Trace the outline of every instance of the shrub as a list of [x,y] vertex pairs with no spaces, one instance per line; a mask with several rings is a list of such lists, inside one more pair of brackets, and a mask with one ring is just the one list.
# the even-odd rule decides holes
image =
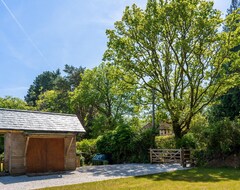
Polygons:
[[176,148],[176,144],[174,136],[159,136],[155,137],[156,148],[163,149],[174,149]]
[[79,153],[82,161],[83,159],[86,164],[90,164],[91,162],[92,157],[97,153],[96,142],[98,141],[95,139],[85,139],[81,141],[76,143],[77,153],[78,155]]
[[130,126],[126,125],[120,125],[114,130],[110,132],[106,133],[99,138],[97,142],[97,148],[100,153],[109,154],[111,154],[112,161],[113,163],[136,162],[148,162],[149,160],[149,156],[148,151],[149,149],[152,145],[152,132],[151,130],[147,130],[141,131],[133,130]]
[[114,130],[105,134],[98,139],[97,144],[97,148],[100,153],[109,154],[111,154],[112,160],[113,162],[117,163],[121,163],[127,161],[131,153],[130,154],[131,147],[130,149],[131,141],[132,137],[133,139],[134,134],[130,127],[127,125],[120,125]]
[[231,121],[227,118],[223,119],[225,120],[211,122],[211,123],[203,125],[197,129],[191,130],[191,133],[187,134],[187,139],[184,143],[194,148],[194,143],[192,144],[195,140],[195,145],[196,149],[194,152],[194,156],[196,160],[198,165],[203,165],[207,164],[209,160],[216,159],[223,159],[232,154],[238,153],[240,148],[240,121],[236,119],[233,121]]
[[181,138],[183,139],[178,140],[176,143],[176,147],[179,148],[194,149],[196,148],[196,140],[194,136],[194,134],[189,132],[190,133],[188,133]]
[[231,154],[234,153],[238,153],[240,148],[240,120],[235,119],[234,121],[230,121],[229,119],[225,118],[224,120],[220,121],[210,124],[210,129],[208,132],[208,142],[207,147],[210,154],[218,156]]
[[204,115],[200,114],[197,114],[193,119],[189,133],[191,133],[193,136],[195,140],[195,148],[202,151],[203,149],[205,152],[207,145],[207,144],[209,140],[209,136],[208,138],[209,131],[211,128],[209,127],[209,123],[207,119]]
[[129,157],[129,162],[136,162],[145,163],[149,162],[149,154],[148,154],[150,147],[154,146],[153,145],[152,138],[152,130],[150,129],[145,129],[147,130],[140,131],[136,131],[133,138],[131,142],[131,151],[132,153],[130,159]]

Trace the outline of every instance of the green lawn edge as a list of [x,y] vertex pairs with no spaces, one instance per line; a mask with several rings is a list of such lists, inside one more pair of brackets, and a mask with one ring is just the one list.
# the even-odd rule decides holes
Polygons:
[[65,189],[74,190],[78,189],[85,190],[103,190],[118,189],[122,190],[133,189],[140,190],[146,189],[151,190],[166,189],[170,190],[181,189],[207,189],[211,190],[218,189],[218,190],[223,189],[231,190],[240,189],[240,169],[224,168],[194,168],[187,170],[182,170],[171,172],[167,172],[156,174],[146,175],[140,176],[106,180],[102,181],[85,183],[54,187],[44,188],[44,190],[51,190],[58,189],[62,190]]

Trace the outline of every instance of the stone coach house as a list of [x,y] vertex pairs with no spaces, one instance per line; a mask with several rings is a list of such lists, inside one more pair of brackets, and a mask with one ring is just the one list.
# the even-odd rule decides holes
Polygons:
[[3,109],[0,108],[0,134],[4,134],[4,169],[12,175],[16,175],[28,173],[40,173],[72,170],[76,169],[76,134],[85,132],[83,127],[75,115],[65,114],[48,113],[31,111],[26,111]]

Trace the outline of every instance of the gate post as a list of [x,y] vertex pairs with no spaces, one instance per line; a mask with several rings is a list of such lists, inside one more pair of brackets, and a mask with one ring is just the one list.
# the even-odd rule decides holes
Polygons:
[[182,160],[182,166],[185,167],[186,167],[186,163],[185,152],[186,150],[181,148]]
[[181,165],[184,167],[186,167],[185,158],[185,153],[183,148],[180,148],[181,156]]
[[152,165],[152,149],[150,147],[149,151],[150,149],[150,162]]

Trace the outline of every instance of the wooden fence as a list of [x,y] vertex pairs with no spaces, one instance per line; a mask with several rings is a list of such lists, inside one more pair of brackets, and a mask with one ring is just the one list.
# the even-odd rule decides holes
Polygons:
[[184,167],[185,167],[190,164],[191,165],[193,165],[194,162],[192,158],[191,157],[191,151],[188,149],[150,149],[150,162],[153,163],[179,163]]

